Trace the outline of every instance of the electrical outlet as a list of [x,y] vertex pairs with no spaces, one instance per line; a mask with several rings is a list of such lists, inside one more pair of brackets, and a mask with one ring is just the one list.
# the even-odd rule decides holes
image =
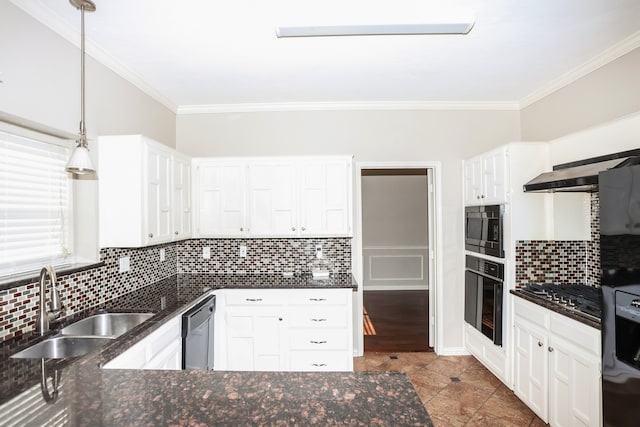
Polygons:
[[316,258],[320,259],[323,257],[322,246],[321,244],[317,244],[315,247],[315,250]]
[[123,257],[119,258],[119,272],[121,273],[128,272],[130,269],[130,256],[125,256],[127,257]]
[[210,259],[211,255],[210,247],[203,247],[203,251],[202,255],[204,259]]
[[163,249],[162,247],[160,250],[160,260],[161,262],[165,261],[166,256],[165,251],[164,247]]
[[243,244],[241,244],[239,248],[239,255],[241,258],[245,258],[247,255],[247,246]]

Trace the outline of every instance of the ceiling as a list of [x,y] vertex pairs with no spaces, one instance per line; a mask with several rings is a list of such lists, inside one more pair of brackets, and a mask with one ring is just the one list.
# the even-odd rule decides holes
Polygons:
[[[180,112],[274,109],[284,106],[316,108],[343,106],[408,108],[432,105],[458,105],[481,108],[520,108],[549,90],[584,74],[640,45],[640,0],[450,0],[446,2],[433,0],[331,0],[315,1],[285,0],[95,0],[97,11],[86,15],[87,52],[175,111]],[[445,4],[473,11],[477,20],[469,35],[421,35],[328,37],[277,39],[274,26],[286,22],[302,22],[310,17],[329,21],[338,16],[345,20],[372,16],[385,21],[395,14],[409,13],[413,18],[440,13],[435,6]],[[18,6],[74,43],[79,44],[80,13],[65,0],[11,0]]]

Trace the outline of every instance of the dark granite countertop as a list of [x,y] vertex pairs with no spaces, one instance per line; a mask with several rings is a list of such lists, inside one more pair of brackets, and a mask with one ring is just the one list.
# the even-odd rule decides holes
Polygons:
[[593,317],[546,299],[534,296],[526,292],[516,289],[511,289],[510,293],[538,305],[565,316],[591,327],[600,330],[601,326],[600,320]]
[[[6,423],[14,422],[18,425],[47,425],[62,420],[69,425],[136,425],[331,425],[338,424],[361,425],[432,425],[427,413],[408,378],[403,373],[359,372],[324,373],[118,370],[102,370],[101,366],[155,330],[162,324],[211,290],[229,288],[358,288],[351,275],[336,275],[329,281],[315,281],[305,276],[290,278],[278,276],[220,276],[204,274],[179,274],[116,299],[68,319],[68,323],[95,313],[99,308],[108,311],[141,311],[158,313],[152,318],[100,349],[83,357],[72,359],[10,359],[8,355],[43,338],[28,335],[0,345],[0,418]],[[46,404],[41,389],[41,379],[44,375],[51,400]],[[58,382],[58,394],[52,394],[53,382]]]

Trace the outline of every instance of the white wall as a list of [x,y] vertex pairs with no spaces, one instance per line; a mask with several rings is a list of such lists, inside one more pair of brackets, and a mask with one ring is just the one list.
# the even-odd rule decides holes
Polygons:
[[[0,118],[17,119],[48,128],[58,134],[77,134],[80,120],[80,53],[78,48],[28,15],[8,1],[0,1],[0,97]],[[104,66],[87,56],[86,71],[86,124],[90,148],[99,135],[126,134],[143,134],[175,148],[175,114],[171,111]],[[95,179],[74,180],[75,248],[77,253],[86,258],[97,259],[98,249],[97,184]],[[96,157],[96,149],[91,154]]]
[[[80,54],[79,49],[28,15],[8,1],[0,1],[0,81],[0,112],[6,113],[73,134],[77,134],[80,117]],[[169,146],[175,147],[175,114],[119,76],[87,55],[86,74],[86,120],[88,136],[93,139],[100,135],[141,133]]]
[[176,146],[178,150],[194,156],[253,156],[278,155],[353,154],[357,162],[426,161],[442,161],[442,199],[443,275],[444,279],[442,296],[445,308],[441,351],[460,351],[463,346],[463,297],[462,244],[463,240],[462,181],[462,160],[505,143],[520,140],[519,112],[515,111],[309,111],[305,112],[275,112],[178,115]]

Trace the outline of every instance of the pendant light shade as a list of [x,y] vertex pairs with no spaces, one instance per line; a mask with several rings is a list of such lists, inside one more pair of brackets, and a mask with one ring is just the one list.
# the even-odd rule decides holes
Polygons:
[[65,171],[77,174],[91,174],[96,172],[90,156],[86,136],[86,131],[84,118],[85,116],[85,42],[84,15],[85,11],[92,12],[96,10],[95,4],[90,0],[69,0],[72,5],[81,11],[81,116],[79,137],[76,142],[76,146],[66,166]]

